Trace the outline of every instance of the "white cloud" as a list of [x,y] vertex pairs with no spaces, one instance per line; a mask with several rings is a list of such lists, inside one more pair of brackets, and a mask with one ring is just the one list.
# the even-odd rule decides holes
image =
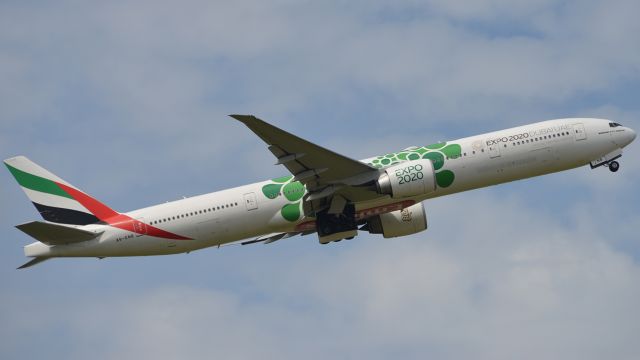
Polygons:
[[[527,359],[552,358],[598,359],[607,356],[630,360],[640,350],[633,338],[639,329],[635,300],[640,296],[639,264],[610,246],[610,241],[592,232],[569,227],[550,214],[529,210],[521,200],[508,200],[483,192],[427,202],[432,228],[424,233],[404,239],[388,240],[366,237],[332,247],[308,246],[293,242],[276,244],[293,257],[263,259],[260,263],[239,264],[239,287],[248,287],[249,291],[224,290],[222,284],[205,282],[200,286],[185,286],[159,283],[135,290],[83,296],[70,304],[63,294],[25,314],[14,310],[33,301],[4,301],[2,319],[21,331],[4,334],[20,345],[20,333],[45,335],[62,327],[74,341],[74,350],[60,352],[72,358],[114,359],[152,356],[159,359],[181,357],[270,358],[387,357],[422,358],[426,355],[442,358],[506,359],[516,357]],[[488,203],[500,209],[499,213],[485,211]],[[596,214],[584,215],[594,221]],[[64,321],[56,314],[66,314]]]
[[[636,2],[509,2],[493,0],[473,3],[432,1],[425,6],[412,2],[400,9],[385,3],[244,2],[231,4],[202,1],[176,4],[168,2],[53,3],[48,5],[3,4],[0,13],[0,152],[30,152],[38,162],[96,196],[114,199],[118,209],[239,184],[244,178],[279,173],[262,143],[242,126],[224,117],[231,112],[251,112],[353,157],[362,157],[443,138],[455,130],[457,136],[557,115],[557,111],[610,116],[637,127],[637,109],[623,108],[613,98],[592,104],[585,95],[620,92],[619,86],[638,81]],[[390,241],[364,236],[352,242],[322,248],[310,237],[284,241],[269,247],[207,253],[186,259],[158,259],[157,274],[141,266],[134,275],[116,271],[122,262],[112,261],[77,274],[72,267],[44,263],[38,271],[5,273],[0,313],[1,354],[87,358],[175,357],[266,358],[530,358],[631,359],[640,351],[634,337],[640,330],[635,301],[640,294],[636,239],[638,159],[631,150],[623,159],[620,176],[576,171],[524,183],[513,192],[486,190],[427,202],[431,230],[412,237]],[[3,229],[21,212],[8,206],[19,194],[2,203]],[[20,249],[2,255],[12,264]],[[568,205],[555,196],[576,200]],[[139,264],[143,259],[128,259],[127,264]],[[4,238],[17,238],[7,230]]]

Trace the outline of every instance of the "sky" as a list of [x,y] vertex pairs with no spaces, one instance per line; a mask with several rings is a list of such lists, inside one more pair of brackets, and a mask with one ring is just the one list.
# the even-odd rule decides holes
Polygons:
[[[6,1],[0,2],[0,154],[4,158],[22,154],[121,212],[288,174],[255,135],[226,114],[254,114],[300,136],[356,159],[553,118],[601,116],[640,130],[640,26],[638,1],[549,0],[311,1]],[[27,261],[22,248],[31,240],[12,226],[39,218],[7,170],[0,173],[0,359],[131,359],[135,358],[308,359],[425,359],[636,359],[639,352],[640,314],[636,309],[640,291],[640,194],[640,149],[637,141],[625,149],[619,173],[588,167],[425,201],[429,230],[397,240],[362,234],[352,241],[320,246],[315,236],[297,237],[266,245],[232,246],[164,257],[105,259],[55,259],[27,270],[14,269]]]

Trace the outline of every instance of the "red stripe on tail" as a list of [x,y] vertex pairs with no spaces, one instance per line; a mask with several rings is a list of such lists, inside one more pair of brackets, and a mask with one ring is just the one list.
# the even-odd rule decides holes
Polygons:
[[60,183],[55,183],[62,189],[70,195],[83,206],[93,214],[101,221],[105,222],[111,226],[143,235],[148,235],[161,238],[177,240],[193,240],[190,238],[184,237],[152,226],[123,214],[119,213],[102,203],[88,195],[76,189]]

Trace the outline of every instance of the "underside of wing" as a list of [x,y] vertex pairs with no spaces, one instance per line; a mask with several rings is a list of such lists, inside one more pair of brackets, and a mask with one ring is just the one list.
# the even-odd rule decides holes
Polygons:
[[21,266],[17,268],[18,270],[28,268],[36,265],[40,263],[50,259],[49,257],[35,257],[26,263]]
[[307,231],[303,232],[289,232],[273,233],[261,236],[252,240],[242,242],[241,245],[248,245],[252,244],[259,243],[269,244],[280,240],[285,239],[299,235],[303,235],[302,236],[314,233],[314,231]]

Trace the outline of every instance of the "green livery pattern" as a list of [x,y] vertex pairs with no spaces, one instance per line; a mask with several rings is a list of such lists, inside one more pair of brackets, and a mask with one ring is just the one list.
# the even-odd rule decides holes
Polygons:
[[421,147],[404,150],[400,152],[379,156],[372,160],[368,165],[378,168],[384,168],[406,161],[425,159],[430,159],[433,163],[436,174],[436,182],[439,187],[445,188],[450,186],[455,181],[455,174],[450,170],[444,170],[443,167],[447,159],[461,157],[461,146],[458,144],[448,144],[444,142]]
[[263,186],[262,191],[265,196],[270,199],[275,199],[280,196],[283,196],[287,199],[288,203],[283,206],[281,210],[281,214],[284,219],[291,222],[296,222],[302,217],[302,199],[306,192],[304,185],[298,181],[292,181],[293,176],[287,176],[270,180],[272,183]]
[[[443,168],[447,160],[461,156],[461,146],[457,144],[447,144],[446,142],[426,146],[413,148],[377,157],[367,164],[379,169],[388,167],[402,162],[423,159],[428,159],[432,161],[436,175],[436,182],[439,187],[445,188],[450,186],[455,181],[455,176],[454,172]],[[294,176],[286,176],[280,178],[272,179],[270,183],[262,186],[262,193],[269,199],[275,199],[282,195],[289,201],[281,209],[281,214],[284,219],[291,222],[296,222],[302,217],[302,199],[306,192],[304,185],[298,181],[292,181]]]
[[25,172],[10,165],[6,164],[7,167],[11,173],[16,179],[20,186],[33,190],[72,199],[74,198],[57,185],[54,181],[47,179]]

